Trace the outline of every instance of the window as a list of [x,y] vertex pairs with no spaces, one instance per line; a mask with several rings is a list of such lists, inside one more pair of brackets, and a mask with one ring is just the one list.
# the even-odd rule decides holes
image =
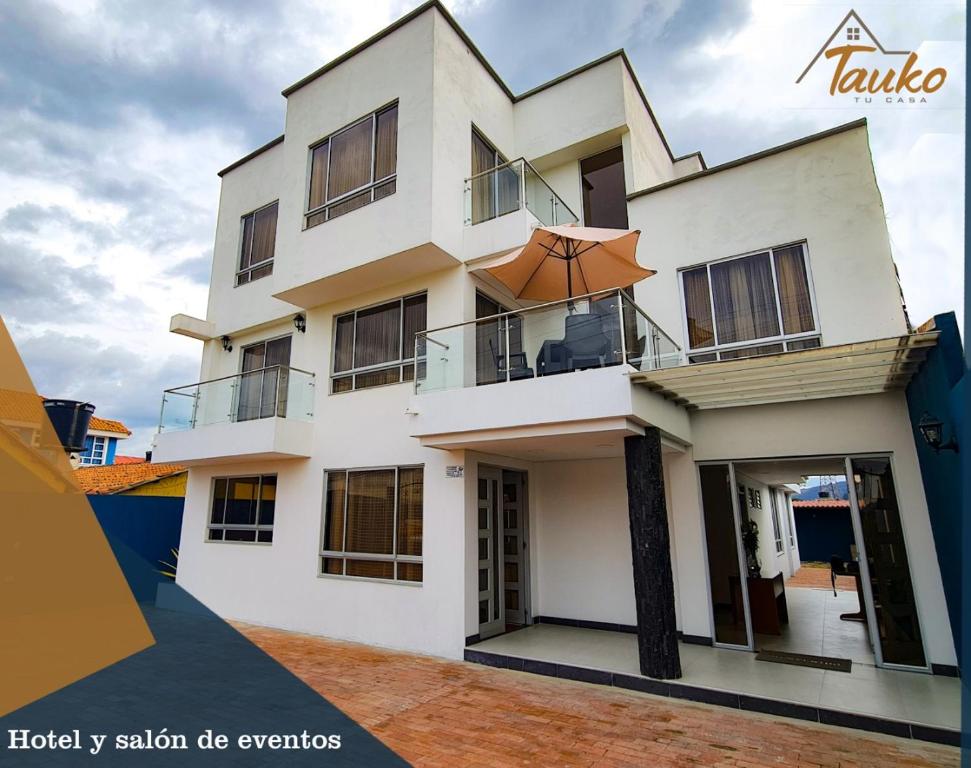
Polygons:
[[748,488],[749,503],[753,509],[762,509],[762,498],[761,491],[753,488]]
[[419,294],[401,298],[390,302],[340,315],[335,318],[335,332],[332,392],[337,393],[414,380],[415,372],[415,334],[426,329],[426,294]]
[[516,169],[508,164],[508,159],[473,127],[471,137],[471,224],[477,224],[520,209],[519,176]]
[[306,228],[312,227],[393,194],[396,190],[396,176],[398,105],[396,103],[367,116],[335,133],[310,148],[310,171],[309,196],[306,217]]
[[337,575],[411,582],[422,582],[423,467],[403,466],[399,467],[364,470],[332,470],[325,474],[325,508],[320,565],[320,575]]
[[692,362],[705,362],[818,347],[820,343],[810,292],[805,245],[798,244],[740,257],[736,257],[681,271],[686,334]]
[[272,543],[277,479],[275,475],[215,478],[211,512],[208,528],[208,541],[216,541],[250,543]]
[[241,241],[239,267],[236,276],[236,285],[238,286],[272,274],[277,224],[278,203],[276,201],[241,218]]
[[79,456],[81,465],[103,465],[106,463],[107,441],[106,437],[89,436],[86,437],[84,450]]
[[769,491],[771,507],[771,519],[776,553],[781,555],[784,551],[784,545],[781,521],[779,515],[778,491],[770,488]]
[[584,226],[627,229],[628,225],[628,218],[622,147],[617,147],[581,160],[580,165]]

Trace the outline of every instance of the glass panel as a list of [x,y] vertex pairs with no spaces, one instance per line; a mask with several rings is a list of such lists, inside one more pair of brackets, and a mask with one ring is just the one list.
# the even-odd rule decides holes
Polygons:
[[479,623],[482,624],[488,623],[490,619],[489,608],[489,599],[479,600]]
[[260,530],[257,534],[257,538],[258,542],[263,543],[272,543],[273,534],[273,530]]
[[787,349],[791,351],[816,348],[820,348],[820,340],[819,336],[814,338],[804,339],[792,341],[788,341],[786,344]]
[[478,560],[483,561],[488,560],[488,538],[479,538],[478,543]]
[[703,267],[682,273],[686,318],[689,341],[689,347],[693,349],[711,346],[715,344],[711,308],[708,275],[707,267]]
[[244,478],[229,478],[228,483],[228,496],[225,515],[225,524],[256,525],[256,505],[259,477],[246,477]]
[[276,476],[262,476],[260,491],[259,518],[259,525],[272,525],[274,521],[277,479]]
[[504,554],[509,555],[518,555],[518,537],[514,535],[506,535],[504,538]]
[[506,562],[504,565],[504,579],[507,584],[515,584],[519,582],[519,567],[517,562]]
[[404,581],[421,582],[423,577],[423,566],[421,563],[399,562],[397,565],[397,578]]
[[491,168],[495,167],[497,163],[497,154],[493,147],[473,129],[472,134],[472,178],[471,185],[472,205],[471,220],[474,224],[496,217],[496,179],[495,174],[478,175]]
[[252,243],[253,237],[254,215],[250,214],[243,218],[243,222],[241,238],[240,259],[240,270],[247,268],[252,263]]
[[324,204],[325,200],[326,179],[329,143],[325,142],[312,150],[311,163],[311,174],[310,193],[308,209],[312,210]]
[[223,529],[210,529],[208,539],[214,541],[219,541],[223,540]]
[[330,138],[330,162],[327,186],[327,199],[331,200],[371,182],[371,160],[373,119],[365,119],[356,125]]
[[718,344],[726,344],[780,335],[780,331],[771,263],[767,252],[750,256],[717,263],[710,266]]
[[723,351],[719,353],[720,359],[725,360],[759,356],[763,355],[780,353],[784,351],[783,344],[779,344],[763,345]]
[[507,610],[514,611],[519,609],[519,594],[518,590],[507,590],[505,592],[505,606]]
[[[476,383],[482,385],[506,380],[505,373],[502,364],[505,342],[505,334],[500,332],[500,324],[498,319],[480,321],[475,324],[476,334]],[[476,293],[476,318],[492,317],[502,312],[502,307],[481,293]]]
[[332,381],[332,390],[334,393],[338,393],[350,391],[353,389],[353,376],[346,376],[348,377],[337,378]]
[[360,560],[346,559],[346,575],[351,576],[385,579],[394,579],[394,563],[390,561],[382,561]]
[[256,542],[256,529],[226,529],[224,532],[224,541]]
[[378,185],[373,188],[373,200],[377,201],[395,193],[396,189],[396,179],[391,179],[391,180],[382,184]]
[[732,491],[728,465],[704,465],[699,467],[706,537],[708,564],[716,642],[735,645],[748,646],[748,639],[738,554],[736,528],[732,504]]
[[255,213],[255,220],[250,264],[258,264],[273,258],[277,225],[278,204],[274,203],[261,209]]
[[851,460],[872,592],[878,632],[884,662],[917,667],[926,666],[915,596],[910,574],[905,541],[890,460],[885,458]]
[[335,338],[334,371],[339,372],[350,370],[353,366],[354,317],[354,313],[349,313],[336,318]]
[[401,327],[401,305],[399,300],[379,306],[357,311],[353,362],[354,368],[359,368],[400,359]]
[[396,168],[397,124],[398,109],[396,105],[377,115],[375,155],[375,168],[374,179],[376,180],[384,178],[395,173]]
[[802,244],[774,250],[775,265],[780,304],[783,320],[783,329],[786,334],[796,334],[815,330],[806,267]]
[[481,568],[478,572],[478,582],[479,586],[478,588],[480,592],[486,592],[489,588],[489,572],[488,568]]
[[227,496],[227,479],[216,479],[214,485],[214,490],[213,499],[210,522],[214,524],[220,524],[224,522],[224,514]]
[[[404,317],[403,318],[402,359],[409,359],[414,356],[416,346],[415,342],[416,334],[425,330],[427,326],[427,296],[423,294],[404,299],[403,306]],[[419,348],[419,354],[424,354],[424,350]]]
[[[390,469],[348,473],[347,513],[346,518],[346,552],[393,554],[393,537],[395,482],[395,471]],[[348,562],[348,573],[350,573],[350,562]]]
[[321,558],[321,572],[324,574],[337,575],[341,575],[343,571],[343,560],[334,558]]
[[325,504],[326,517],[323,549],[330,551],[343,551],[344,509],[346,478],[346,472],[327,472],[327,480]]
[[361,389],[398,383],[401,381],[401,373],[400,366],[394,366],[394,367],[366,373],[358,374],[355,378],[355,389]]
[[617,147],[581,161],[580,167],[583,203],[584,226],[627,229],[628,225],[627,207],[622,148]]
[[333,205],[327,209],[327,219],[331,220],[345,214],[363,207],[371,202],[372,193],[370,189],[359,194],[352,196],[340,202]]
[[505,527],[513,529],[518,528],[518,510],[514,508],[508,508],[504,510],[504,521]]
[[423,469],[419,467],[399,468],[399,494],[398,511],[397,554],[402,555],[418,556],[422,555],[423,495]]

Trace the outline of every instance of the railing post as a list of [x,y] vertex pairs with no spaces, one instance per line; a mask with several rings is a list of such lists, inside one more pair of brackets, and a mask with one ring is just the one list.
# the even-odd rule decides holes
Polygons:
[[626,334],[624,310],[624,298],[622,290],[618,289],[617,291],[621,347],[622,363],[629,363],[626,339]]
[[193,394],[193,398],[192,413],[190,421],[190,429],[195,429],[197,422],[198,408],[200,396],[200,389],[197,385]]
[[505,360],[506,382],[510,381],[510,370],[511,368],[510,364],[511,352],[510,353],[509,319],[508,314],[504,319],[505,351],[504,360]]

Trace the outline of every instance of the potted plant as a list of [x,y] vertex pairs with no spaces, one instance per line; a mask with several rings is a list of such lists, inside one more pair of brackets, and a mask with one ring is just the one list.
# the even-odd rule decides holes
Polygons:
[[758,554],[759,540],[759,529],[757,523],[751,520],[746,520],[740,525],[743,547],[745,551],[748,571],[748,576],[757,578],[761,576],[761,565]]

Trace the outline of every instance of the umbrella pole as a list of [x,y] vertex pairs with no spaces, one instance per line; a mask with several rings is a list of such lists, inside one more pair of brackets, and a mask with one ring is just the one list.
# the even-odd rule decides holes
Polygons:
[[570,241],[564,238],[564,250],[567,273],[567,295],[568,299],[567,308],[569,313],[572,313],[575,309],[575,304],[570,299],[572,299],[572,258],[570,252]]

